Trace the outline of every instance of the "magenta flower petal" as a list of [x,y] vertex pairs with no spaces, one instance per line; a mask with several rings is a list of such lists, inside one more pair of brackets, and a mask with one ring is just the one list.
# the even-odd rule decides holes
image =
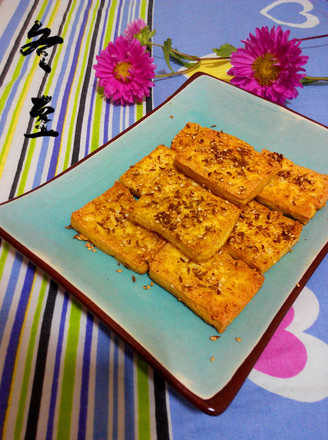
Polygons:
[[135,36],[137,34],[143,29],[147,26],[143,19],[139,18],[140,19],[136,19],[127,25],[128,26],[124,29],[123,34],[124,38],[128,40],[129,41],[131,41]]
[[136,38],[129,41],[122,36],[119,36],[114,43],[110,42],[106,48],[96,58],[98,63],[92,67],[96,70],[96,76],[99,80],[99,86],[104,88],[104,93],[107,98],[112,98],[115,104],[132,104],[136,101],[141,102],[144,97],[148,97],[150,93],[150,89],[155,84],[151,81],[155,76],[155,72],[156,67],[153,63],[154,59],[150,57],[149,53]]
[[273,27],[270,31],[267,27],[257,28],[255,33],[256,35],[249,34],[249,38],[243,42],[245,47],[239,49],[231,54],[231,61],[232,67],[227,73],[235,77],[231,79],[231,83],[258,95],[280,104],[284,104],[286,100],[295,98],[298,94],[296,87],[302,87],[301,80],[305,75],[305,69],[301,67],[307,63],[309,57],[301,55],[300,40],[295,39],[289,40],[290,30],[284,32],[279,25],[277,28]]

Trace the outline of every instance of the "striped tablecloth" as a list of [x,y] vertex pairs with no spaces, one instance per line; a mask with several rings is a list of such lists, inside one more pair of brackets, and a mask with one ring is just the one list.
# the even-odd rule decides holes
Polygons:
[[[327,281],[328,261],[327,256],[312,277],[275,335],[275,343],[257,365],[228,409],[219,417],[210,417],[193,408],[136,354],[45,273],[2,240],[0,250],[0,435],[5,439],[165,439],[224,439],[293,440],[326,439],[328,435],[328,292]],[[151,28],[157,29],[156,40],[160,43],[169,36],[180,50],[202,56],[227,41],[237,46],[258,26],[280,24],[298,38],[324,34],[328,28],[328,3],[323,0],[263,0],[223,2],[208,0],[1,0],[0,8],[0,203],[16,197],[49,180],[124,130],[169,96],[187,79],[183,76],[157,81],[151,96],[141,104],[125,107],[113,105],[98,86],[93,68],[95,56],[135,18],[143,18]],[[322,83],[307,86],[300,91],[300,96],[286,106],[328,126],[328,86]],[[304,53],[309,56],[308,74],[328,76],[327,39],[303,42]],[[28,33],[36,21],[49,30],[54,42],[44,62],[34,49],[29,53],[20,53],[31,42]],[[30,114],[34,97],[49,97],[48,104],[52,109],[46,128],[50,135],[39,137],[23,136],[38,131]],[[154,53],[158,71],[167,71],[162,53]],[[278,375],[275,364],[288,365],[284,374]],[[293,321],[295,330],[284,330]]]

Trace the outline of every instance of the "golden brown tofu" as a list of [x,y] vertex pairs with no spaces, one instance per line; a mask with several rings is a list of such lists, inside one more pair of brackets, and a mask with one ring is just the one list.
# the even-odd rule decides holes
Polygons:
[[242,207],[257,195],[260,191],[280,169],[280,163],[258,152],[249,144],[233,136],[191,123],[188,123],[174,139],[170,147],[177,151],[175,163],[177,168],[198,183],[206,186],[215,194],[232,202],[238,206]]
[[129,268],[139,273],[145,273],[148,269],[148,263],[157,251],[162,247],[165,242],[159,235],[146,229],[127,218],[127,210],[136,203],[135,199],[127,188],[119,182],[115,182],[113,187],[75,212],[71,216],[71,226],[85,237],[98,248],[104,252],[115,257],[120,262]]
[[234,258],[243,260],[252,268],[264,273],[277,262],[291,249],[298,240],[302,230],[302,223],[284,216],[280,211],[273,211],[266,207],[255,201],[250,201],[244,208],[241,213],[236,225],[227,241],[225,248]]
[[217,252],[210,260],[198,264],[185,257],[178,249],[167,243],[156,255],[150,263],[149,270],[150,277],[157,283],[170,292],[180,300],[207,323],[214,326],[220,334],[237,317],[246,305],[258,291],[264,281],[264,277],[241,260],[235,260],[224,250]]
[[173,150],[163,145],[159,145],[156,149],[142,159],[123,174],[120,178],[120,182],[127,186],[135,196],[139,197],[144,194],[146,194],[154,190],[156,181],[159,181],[159,184],[164,184],[166,179],[170,179],[172,175],[178,174],[182,175],[182,173],[176,169],[174,162],[176,154]]
[[257,196],[257,200],[273,209],[280,210],[285,214],[290,216],[300,221],[305,224],[312,218],[318,210],[325,206],[328,199],[328,175],[324,174],[320,174],[310,169],[297,165],[282,155],[277,153],[272,153],[267,150],[262,150],[263,154],[281,163],[282,167],[278,173],[261,191]]
[[179,178],[160,189],[139,198],[130,211],[130,215],[132,219],[143,226],[160,234],[188,256],[196,261],[202,261],[208,259],[221,248],[227,239],[238,218],[240,211],[235,205],[212,194],[195,183]]

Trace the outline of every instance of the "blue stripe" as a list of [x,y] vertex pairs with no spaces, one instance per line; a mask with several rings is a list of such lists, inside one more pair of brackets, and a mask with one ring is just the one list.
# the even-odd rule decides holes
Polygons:
[[[20,74],[17,79],[14,83],[8,96],[6,104],[2,113],[0,117],[0,134],[7,131],[6,128],[7,119],[9,116],[12,117],[11,109],[12,105],[15,107],[16,97],[17,91],[19,87],[21,82],[25,75],[28,69],[31,58],[32,57],[38,56],[34,53],[30,54],[30,55],[26,56],[21,69]],[[52,2],[49,2],[43,15],[41,19],[42,21],[46,18],[50,8]],[[31,107],[32,109],[32,102]],[[25,116],[28,117],[28,115]],[[23,142],[23,137],[22,140]]]
[[[106,143],[109,139],[110,138],[109,133],[109,121],[110,115],[113,111],[113,116],[115,113],[115,109],[114,107],[110,105],[110,100],[106,100],[105,112],[104,119],[105,120],[104,127],[104,143]],[[111,136],[112,138],[114,137],[113,132],[111,132]]]
[[17,253],[16,254],[9,279],[7,287],[0,312],[0,346],[2,341],[4,331],[8,318],[11,305],[16,287],[22,263],[23,258],[21,254]]
[[121,12],[122,8],[123,0],[120,0],[120,2],[117,11],[117,16],[115,29],[113,37],[114,41],[120,33],[119,26],[120,19],[118,18],[121,16]]
[[[111,105],[111,100],[107,98],[106,102],[104,120],[104,143],[109,140],[109,126],[110,122],[109,120],[111,112],[113,113],[112,130],[111,138],[115,137],[119,132],[119,124],[121,108],[120,106]],[[120,16],[122,8],[122,0],[121,0],[118,7],[115,27],[113,35],[113,42],[116,39],[120,31],[119,26]]]
[[[13,14],[4,31],[0,39],[0,47],[6,48],[12,44],[12,40],[14,39],[14,35],[17,29],[21,24],[22,18],[26,15],[26,10],[30,4],[30,0],[20,0],[17,8]],[[0,53],[0,63],[2,62],[5,51]]]
[[[92,85],[91,96],[90,107],[88,115],[87,128],[85,148],[85,155],[89,154],[92,123],[93,108],[94,106],[95,98],[97,90],[97,78],[94,76],[93,84]],[[98,49],[98,54],[100,53],[103,47],[104,42],[104,38],[106,29],[106,25],[104,25],[103,28]],[[107,21],[110,7],[110,2],[109,2],[106,10],[104,23],[108,22]],[[103,143],[107,142],[108,138],[108,136],[103,139]],[[108,134],[108,128],[106,123],[105,126]],[[95,58],[95,62],[96,64],[96,60]]]
[[118,376],[119,364],[118,356],[119,358],[119,340],[117,336],[115,336],[114,342],[113,373],[113,408],[113,413],[112,417],[113,421],[113,439],[117,440],[118,436],[118,386],[119,380]]
[[[69,58],[71,49],[73,45],[73,41],[75,36],[75,30],[78,26],[78,24],[83,5],[83,2],[80,2],[78,10],[76,12],[74,21],[72,24],[72,28],[73,30],[70,34],[68,41],[65,39],[64,43],[65,50],[63,62],[62,61],[60,72],[56,80],[56,85],[51,103],[51,105],[55,110],[57,104],[60,97],[60,90],[63,84],[66,70],[69,63]],[[33,188],[34,188],[40,185],[43,171],[48,149],[49,147],[49,143],[53,141],[50,137],[43,137],[42,144],[34,179],[33,184]]]
[[53,430],[55,414],[56,402],[58,390],[58,382],[60,370],[61,361],[61,357],[63,345],[65,326],[66,319],[67,313],[69,296],[67,292],[65,292],[60,321],[57,347],[56,350],[56,354],[52,380],[51,397],[49,405],[49,412],[46,439],[51,440],[53,437]]
[[110,345],[110,330],[105,325],[100,322],[99,325],[97,345],[96,371],[94,408],[94,419],[93,440],[107,438],[108,426],[108,419],[109,387],[109,375],[110,367],[109,363]]
[[88,406],[89,381],[90,373],[91,348],[92,346],[93,322],[93,316],[88,311],[87,316],[87,320],[85,337],[84,348],[83,360],[82,373],[82,378],[80,400],[80,409],[78,431],[78,439],[81,440],[85,439],[86,433],[87,410]]
[[130,440],[134,439],[135,435],[134,410],[134,386],[135,388],[134,379],[134,355],[131,349],[127,346],[125,346],[124,379],[124,390],[125,412],[125,438]]
[[0,387],[0,438],[2,438],[2,434],[10,390],[17,352],[21,330],[23,325],[25,314],[36,269],[36,268],[32,263],[28,263],[27,271],[24,282],[13,325],[9,341],[8,349],[6,355]]
[[[58,120],[58,124],[56,130],[60,133],[62,133],[67,109],[68,101],[70,97],[70,91],[72,86],[78,60],[80,48],[83,40],[84,32],[92,3],[92,0],[89,0],[84,15],[83,20],[81,24],[79,33],[75,48],[73,59],[71,63],[71,67],[67,81]],[[60,147],[61,140],[61,136],[57,136],[54,141],[54,145],[49,167],[48,172],[47,180],[51,179],[55,175],[58,158]]]

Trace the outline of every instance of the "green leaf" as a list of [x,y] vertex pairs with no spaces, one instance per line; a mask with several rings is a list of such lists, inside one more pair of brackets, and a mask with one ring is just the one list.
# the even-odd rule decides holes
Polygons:
[[213,52],[220,57],[230,57],[232,52],[238,51],[237,50],[237,48],[232,45],[228,43],[225,43],[217,49],[217,48],[212,49]]
[[163,46],[163,51],[165,60],[167,65],[172,72],[173,72],[173,70],[170,64],[170,58],[172,46],[172,41],[169,37],[168,39],[164,41]]
[[135,38],[139,40],[142,45],[147,46],[149,43],[152,37],[156,34],[156,30],[150,31],[149,27],[147,26],[146,26],[137,34],[134,35]]
[[177,61],[184,66],[188,68],[192,67],[195,63],[191,62],[191,63],[185,61],[185,60],[182,55],[171,50],[169,55]]

